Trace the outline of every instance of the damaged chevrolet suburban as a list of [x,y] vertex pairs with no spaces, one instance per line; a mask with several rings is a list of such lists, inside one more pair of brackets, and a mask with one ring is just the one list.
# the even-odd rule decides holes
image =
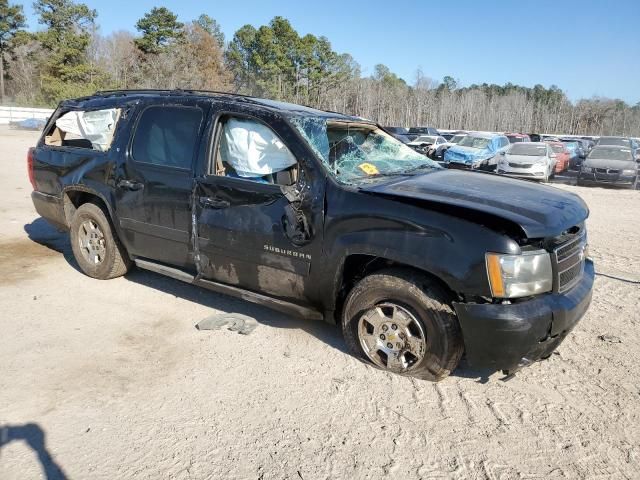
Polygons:
[[108,279],[124,275],[133,265],[298,316],[339,323],[352,354],[379,368],[437,382],[455,369],[464,353],[470,366],[512,372],[550,355],[580,320],[590,303],[595,269],[587,254],[586,205],[578,196],[557,189],[489,174],[446,169],[398,141],[370,120],[289,104],[213,91],[101,91],[92,96],[62,102],[50,119],[36,147],[28,152],[28,166],[36,212],[60,229],[69,230],[74,257],[82,271],[93,278]]

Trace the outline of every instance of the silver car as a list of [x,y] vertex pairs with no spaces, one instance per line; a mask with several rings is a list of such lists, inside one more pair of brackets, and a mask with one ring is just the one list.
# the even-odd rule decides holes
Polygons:
[[549,144],[536,142],[521,142],[512,144],[510,148],[499,157],[497,168],[497,173],[516,177],[532,179],[547,182],[554,174],[556,162],[556,155]]

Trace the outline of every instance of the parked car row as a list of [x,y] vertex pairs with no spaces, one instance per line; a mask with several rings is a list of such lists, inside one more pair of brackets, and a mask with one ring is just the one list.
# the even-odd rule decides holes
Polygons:
[[439,131],[432,127],[414,127],[407,129],[400,127],[386,127],[387,131],[416,151],[429,157],[447,168],[495,171],[499,174],[542,181],[546,182],[556,174],[570,170],[578,170],[578,185],[607,184],[620,185],[637,188],[640,165],[640,139],[627,137],[605,136],[600,137],[488,132],[453,130]]

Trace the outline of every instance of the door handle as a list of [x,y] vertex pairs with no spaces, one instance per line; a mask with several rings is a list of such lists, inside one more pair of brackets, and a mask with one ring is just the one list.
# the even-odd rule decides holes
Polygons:
[[208,207],[216,209],[222,209],[230,207],[230,202],[222,199],[218,197],[200,197],[199,200],[204,207]]
[[120,188],[136,191],[134,190],[140,190],[144,188],[144,184],[143,183],[125,179],[124,179],[117,181],[117,186]]

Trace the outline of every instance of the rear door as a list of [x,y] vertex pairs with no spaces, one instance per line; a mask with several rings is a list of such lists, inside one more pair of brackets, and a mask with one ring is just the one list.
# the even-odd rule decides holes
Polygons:
[[[253,112],[251,117],[221,112],[216,120],[209,165],[204,176],[197,179],[195,206],[201,272],[204,278],[264,293],[291,301],[306,301],[313,296],[309,279],[313,268],[320,261],[324,206],[324,182],[314,181],[315,172],[298,159],[302,149],[294,142],[284,143],[283,138],[292,138],[290,128],[283,122],[274,121],[273,113],[263,117],[259,112]],[[263,175],[255,175],[249,171],[253,167],[242,162],[242,155],[250,155],[262,144],[279,145],[279,153],[271,150],[260,157],[261,174],[265,172],[264,166],[282,161],[280,154],[293,159],[294,165],[278,173]],[[238,118],[249,121],[244,123],[245,132],[235,140],[228,142],[225,138],[225,130],[228,120]],[[228,159],[233,155],[243,166]],[[257,128],[252,131],[252,121]],[[241,142],[233,146],[232,141]]]
[[145,104],[139,108],[128,147],[127,158],[122,170],[116,177],[116,204],[124,243],[131,254],[183,267],[192,265],[190,250],[191,209],[190,202],[193,183],[193,167],[199,148],[209,107],[207,103],[187,98],[171,98],[162,103]]

